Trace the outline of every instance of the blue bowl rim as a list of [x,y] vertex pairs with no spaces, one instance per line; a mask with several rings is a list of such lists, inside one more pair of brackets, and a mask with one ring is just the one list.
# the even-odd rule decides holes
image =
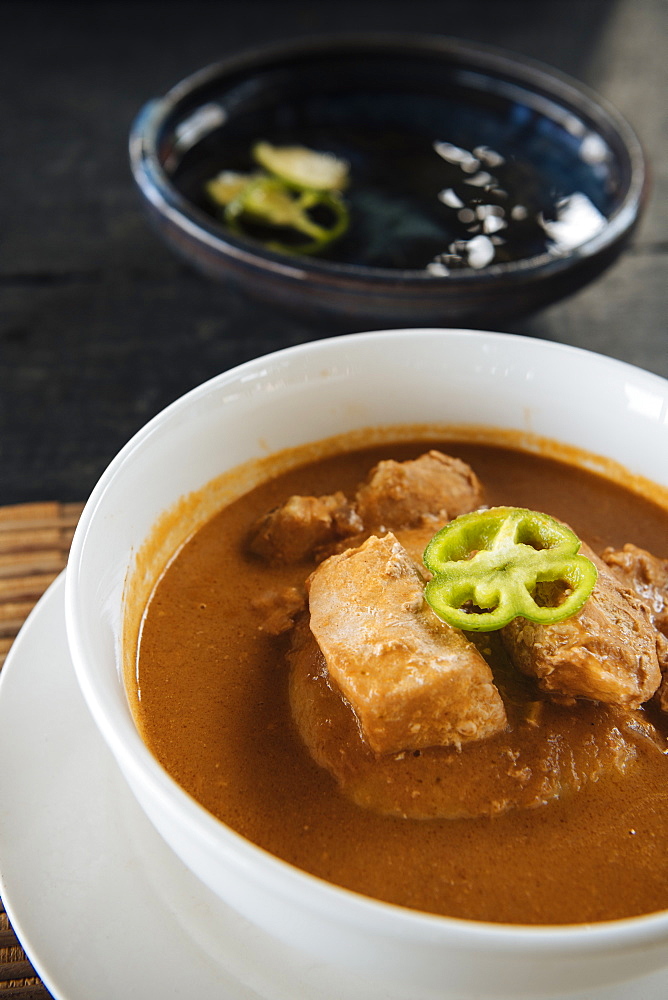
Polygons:
[[[358,283],[381,290],[400,286],[441,295],[443,288],[486,288],[552,277],[606,254],[625,240],[635,227],[649,192],[649,171],[641,142],[629,123],[614,106],[584,84],[536,60],[503,49],[447,36],[388,32],[342,32],[337,34],[308,36],[252,48],[205,66],[176,83],[161,97],[148,100],[139,111],[130,129],[129,150],[133,177],[143,197],[158,214],[188,238],[241,265],[295,280],[316,279],[326,284],[351,286]],[[319,51],[342,55],[367,50],[405,55],[426,54],[467,63],[470,69],[503,77],[566,109],[571,108],[586,121],[615,139],[615,156],[622,150],[627,159],[628,183],[624,195],[599,232],[566,254],[555,256],[545,253],[531,258],[495,264],[481,270],[461,269],[446,276],[433,275],[422,269],[390,269],[336,262],[317,257],[300,257],[269,251],[257,242],[228,233],[215,219],[193,205],[172,183],[162,165],[158,151],[161,131],[168,119],[199,90],[230,74],[258,69],[277,59],[314,55]]]

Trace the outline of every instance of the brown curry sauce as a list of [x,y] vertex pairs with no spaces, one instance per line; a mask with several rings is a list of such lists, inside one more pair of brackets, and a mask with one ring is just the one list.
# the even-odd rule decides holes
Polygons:
[[[265,589],[301,584],[312,564],[269,568],[246,552],[247,533],[257,518],[292,494],[350,493],[381,458],[406,459],[424,451],[424,442],[377,447],[328,457],[278,475],[222,509],[186,543],[159,581],[143,622],[138,663],[137,719],[146,744],[177,781],[218,818],[271,853],[322,878],[367,895],[411,908],[472,919],[539,924],[597,921],[651,912],[668,906],[668,756],[648,748],[624,774],[605,777],[578,792],[539,808],[514,810],[489,819],[413,820],[381,815],[355,805],[339,791],[332,776],[314,763],[299,737],[290,714],[285,656],[289,638],[264,634],[253,599]],[[596,551],[630,541],[660,556],[668,556],[668,510],[599,475],[540,455],[492,446],[446,442],[440,448],[469,462],[485,485],[487,502],[540,509],[568,522]],[[667,737],[668,720],[650,709],[651,720]]]

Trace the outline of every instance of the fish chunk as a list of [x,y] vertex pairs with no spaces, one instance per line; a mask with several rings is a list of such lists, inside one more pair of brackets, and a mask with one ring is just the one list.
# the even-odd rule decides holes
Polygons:
[[266,514],[254,527],[249,545],[251,551],[275,566],[300,562],[313,558],[317,549],[325,543],[357,533],[362,529],[362,522],[342,492],[317,497],[294,495],[279,507]]
[[381,538],[372,536],[360,546],[329,558],[314,571],[308,582],[311,630],[324,656],[330,676],[352,708],[366,742],[376,755],[437,745],[456,745],[484,739],[506,727],[506,713],[487,662],[461,632],[440,621],[423,601],[423,581],[411,558],[391,532]]
[[483,503],[483,490],[479,479],[467,463],[433,449],[414,460],[399,462],[392,460],[381,461],[370,472],[366,482],[358,489],[355,502],[357,511],[366,527],[383,527],[392,531],[419,525],[425,515],[436,516],[443,523],[461,514],[475,509]]
[[634,591],[624,585],[589,547],[583,544],[580,551],[596,564],[599,575],[594,591],[578,613],[562,622],[543,626],[518,617],[501,631],[505,646],[516,667],[525,673],[536,678],[541,689],[563,700],[585,698],[634,710],[653,696],[661,681],[661,673],[657,655],[656,636],[647,605]]
[[[635,712],[582,700],[573,708],[538,699],[532,681],[507,666],[504,695],[509,724],[503,732],[461,748],[440,746],[377,756],[362,737],[354,714],[330,678],[325,660],[308,626],[308,615],[302,616],[291,636],[289,693],[291,710],[298,732],[314,761],[332,775],[343,795],[364,809],[383,815],[416,820],[492,817],[517,809],[535,809],[579,791],[590,782],[625,773],[641,755],[663,755],[667,744],[645,717],[642,709]],[[491,636],[496,666],[504,656],[501,640]]]
[[306,594],[303,587],[288,586],[282,588],[265,590],[256,595],[251,601],[251,606],[261,614],[262,620],[258,626],[259,630],[271,635],[279,635],[290,630],[294,627],[296,617],[303,611],[306,605]]
[[603,551],[601,558],[619,579],[638,594],[648,604],[653,625],[668,637],[668,560],[656,557],[647,551],[627,542],[620,551],[609,547]]
[[248,546],[250,551],[276,566],[323,559],[346,548],[358,545],[371,534],[422,527],[428,530],[428,539],[449,519],[479,506],[482,501],[482,487],[469,465],[457,459],[433,450],[414,459],[403,462],[389,460],[375,465],[351,502],[342,492],[317,497],[294,495],[259,519],[251,531]]
[[614,573],[647,604],[651,620],[657,632],[657,654],[662,674],[662,680],[656,696],[659,705],[663,711],[668,712],[668,560],[659,558],[647,551],[628,542],[621,550],[615,550],[611,547],[604,550],[601,557]]

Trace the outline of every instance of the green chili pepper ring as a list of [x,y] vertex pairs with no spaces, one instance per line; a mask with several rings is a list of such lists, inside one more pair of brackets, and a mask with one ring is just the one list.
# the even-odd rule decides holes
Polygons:
[[[434,576],[425,589],[425,598],[438,616],[451,625],[469,631],[495,631],[517,617],[544,624],[556,623],[573,615],[581,608],[593,590],[597,577],[596,566],[580,553],[580,540],[569,528],[548,515],[521,508],[496,507],[486,510],[462,515],[448,524],[435,535],[425,550],[424,563]],[[558,603],[537,603],[537,588],[543,591],[543,597],[559,596]],[[540,588],[540,584],[560,584],[551,595],[549,587]]]
[[[224,217],[231,229],[247,235],[245,223],[249,221],[263,224],[276,229],[288,229],[308,238],[292,245],[271,239],[264,241],[267,248],[281,252],[304,254],[316,253],[341,236],[347,228],[349,220],[347,208],[338,193],[307,189],[294,191],[280,179],[267,177],[251,181],[226,207]],[[317,208],[327,209],[332,219],[331,224],[325,225],[315,222],[310,212]]]

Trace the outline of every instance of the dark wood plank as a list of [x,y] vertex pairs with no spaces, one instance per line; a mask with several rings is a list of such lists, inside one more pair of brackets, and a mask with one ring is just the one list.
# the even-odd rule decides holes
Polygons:
[[26,960],[22,961],[15,961],[4,963],[0,963],[0,983],[34,978],[38,978],[36,973],[33,967],[29,961]]
[[13,930],[11,927],[6,929],[0,928],[0,949],[19,948],[21,947],[20,943]]
[[668,266],[668,164],[664,98],[668,83],[662,31],[663,0],[563,0],[550,4],[528,4],[523,0],[472,0],[466,3],[341,0],[332,19],[331,5],[293,0],[230,0],[226,4],[190,3],[83,4],[26,0],[2,5],[12,38],[0,64],[0,87],[17,95],[0,109],[5,162],[14,163],[0,192],[3,229],[0,263],[0,504],[28,500],[84,500],[105,466],[134,431],[172,399],[210,376],[256,355],[325,335],[320,325],[290,317],[192,273],[164,248],[143,219],[127,164],[127,133],[140,105],[191,71],[232,51],[296,35],[355,29],[438,32],[505,47],[545,61],[598,89],[632,120],[654,162],[654,196],[635,245],[611,273],[569,301],[511,329],[592,348],[668,375],[664,328]]
[[2,990],[3,1000],[52,1000],[52,996],[42,983],[33,985],[19,985],[6,988]]

